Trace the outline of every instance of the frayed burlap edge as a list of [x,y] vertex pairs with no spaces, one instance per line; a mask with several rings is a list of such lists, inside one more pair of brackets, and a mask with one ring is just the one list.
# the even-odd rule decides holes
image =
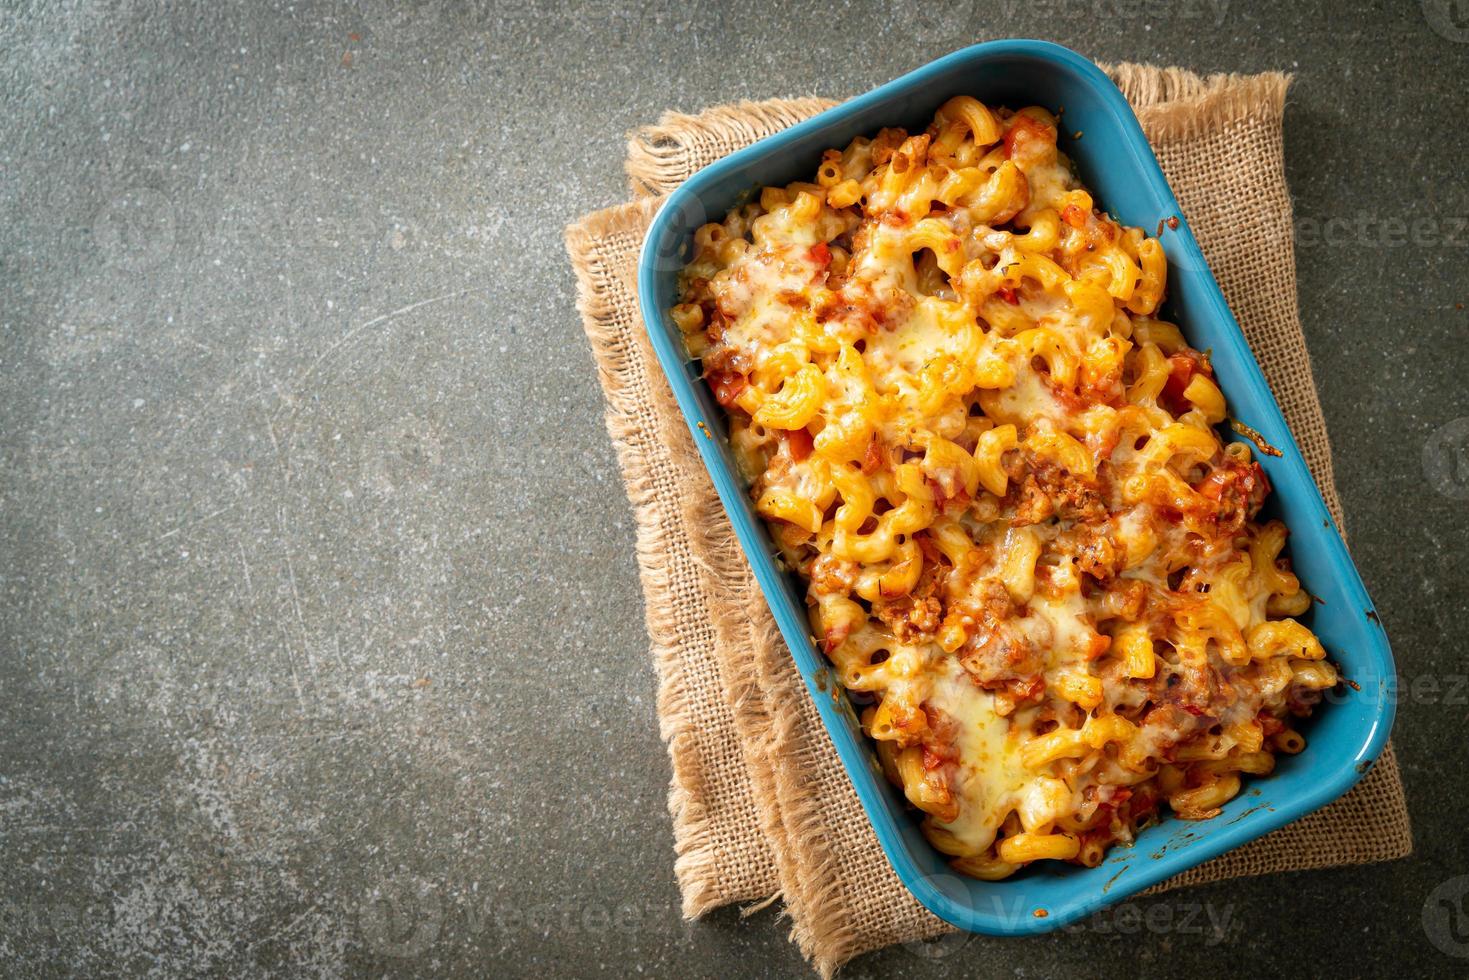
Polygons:
[[1216,74],[1205,77],[1179,68],[1163,68],[1126,63],[1105,68],[1136,111],[1147,110],[1147,129],[1150,142],[1190,139],[1204,131],[1214,131],[1230,122],[1264,113],[1275,114],[1282,108],[1291,77],[1288,73],[1270,72],[1253,75]]
[[[726,519],[710,486],[696,486],[673,503],[659,498],[648,454],[649,444],[650,412],[674,418],[673,440],[683,438],[686,430],[648,350],[632,347],[629,326],[641,332],[641,323],[626,308],[632,293],[612,299],[617,270],[606,268],[600,251],[612,237],[632,233],[639,241],[659,202],[646,199],[598,212],[567,228],[564,240],[578,279],[577,305],[595,357],[606,400],[605,421],[618,458],[637,525],[636,551],[645,600],[645,617],[658,684],[657,703],[661,738],[667,744],[673,770],[668,803],[675,837],[675,874],[683,899],[683,914],[692,918],[729,903],[771,897],[774,868],[761,875],[759,866],[771,864],[767,844],[752,830],[743,850],[730,848],[710,827],[709,778],[715,768],[735,766],[740,771],[726,773],[737,784],[744,779],[751,826],[759,824],[763,813],[754,803],[771,792],[759,777],[768,767],[747,753],[764,751],[754,739],[744,739],[745,759],[732,763],[708,758],[686,675],[688,653],[677,617],[671,613],[675,535],[686,535],[692,560],[703,573],[702,589],[707,596],[717,596],[726,567],[708,567],[700,551],[709,545],[703,529],[717,528]],[[731,643],[737,610],[711,601],[709,610],[715,650]],[[754,711],[764,704],[726,671],[720,671],[723,691]],[[644,404],[655,392],[667,401],[661,406]],[[697,461],[692,445],[682,445],[679,453]],[[701,467],[688,474],[689,481],[706,480]]]
[[[657,195],[670,190],[703,164],[695,163],[713,147],[735,142],[746,144],[790,126],[837,104],[831,100],[816,98],[763,101],[746,101],[712,108],[697,115],[666,111],[657,123],[637,129],[630,137],[625,167],[634,197]],[[683,175],[670,183],[673,174]]]
[[[794,940],[824,975],[852,957],[883,943],[862,935],[845,910],[836,861],[828,845],[827,816],[810,790],[809,774],[822,748],[802,726],[800,707],[809,701],[740,553],[729,535],[709,534],[708,512],[702,507],[692,535],[714,579],[728,586],[738,582],[716,620],[721,642],[731,641],[755,663],[754,688],[743,682],[731,696],[742,733],[758,749],[769,773],[751,776],[752,789],[763,799],[759,827],[771,843]],[[663,194],[713,158],[836,104],[824,99],[723,106],[695,117],[673,113],[631,135],[627,169],[635,195]],[[1120,64],[1109,72],[1136,107],[1147,107],[1147,130],[1153,143],[1187,139],[1257,115],[1280,116],[1290,78],[1285,74],[1200,76],[1182,70]],[[1330,834],[1335,809],[1369,807],[1386,825],[1385,838],[1341,849],[1324,858],[1291,846],[1277,847],[1272,835],[1150,889],[1148,893],[1241,875],[1390,859],[1411,853],[1412,841],[1392,746],[1349,797],[1292,825]],[[677,836],[699,833],[697,802],[686,789],[677,803],[679,760],[670,742],[675,759],[675,789],[670,798]],[[1331,478],[1329,446],[1324,459],[1311,460],[1329,507],[1340,523],[1340,508]],[[908,930],[909,939],[939,933],[948,927],[931,917]],[[688,861],[679,875],[682,884],[688,869],[705,866]],[[698,850],[680,848],[680,862]],[[686,902],[686,912],[706,902]],[[723,519],[716,502],[711,516]],[[764,704],[752,704],[752,689]]]
[[[597,241],[626,227],[630,219],[643,227],[656,210],[655,202],[641,202],[593,214],[566,229],[565,241],[573,265],[578,271],[577,308],[594,345],[599,375],[607,400],[605,419],[622,471],[627,493],[638,524],[636,546],[640,577],[645,593],[668,591],[668,570],[661,557],[666,550],[663,537],[676,529],[643,519],[653,508],[652,487],[645,463],[633,447],[635,419],[621,403],[622,385],[610,376],[623,368],[625,355],[606,344],[616,312],[605,290],[594,286]],[[707,818],[697,783],[703,768],[691,730],[683,668],[670,624],[651,606],[645,607],[645,619],[659,683],[656,703],[661,737],[666,744],[674,767],[667,806],[673,819],[676,852],[675,875],[680,884],[685,915],[696,916],[719,904],[715,889],[714,856],[708,845]]]

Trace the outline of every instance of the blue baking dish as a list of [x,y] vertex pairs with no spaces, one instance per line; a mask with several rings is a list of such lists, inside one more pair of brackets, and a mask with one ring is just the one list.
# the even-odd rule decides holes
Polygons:
[[[754,573],[881,843],[900,879],[928,909],[959,928],[987,934],[1020,935],[1054,930],[1297,819],[1341,796],[1369,769],[1386,743],[1393,716],[1393,665],[1389,645],[1363,584],[1262,374],[1202,254],[1128,103],[1104,73],[1084,57],[1053,43],[1008,39],[965,48],[706,167],[673,192],[652,223],[639,259],[639,300],[651,341]],[[727,445],[723,418],[667,312],[676,301],[677,275],[690,256],[692,232],[703,222],[717,220],[758,185],[782,184],[814,174],[822,151],[890,125],[920,131],[943,102],[957,94],[970,94],[990,105],[1064,107],[1065,131],[1085,135],[1061,142],[1100,204],[1124,223],[1152,231],[1164,217],[1180,216],[1179,227],[1161,237],[1171,268],[1166,314],[1198,349],[1212,349],[1212,362],[1235,417],[1252,426],[1284,454],[1260,459],[1276,491],[1269,506],[1291,529],[1290,554],[1304,586],[1321,600],[1306,619],[1351,683],[1321,706],[1305,728],[1309,746],[1299,756],[1281,756],[1274,775],[1248,780],[1245,790],[1211,821],[1168,819],[1142,833],[1132,848],[1116,848],[1094,869],[1041,862],[1000,883],[970,879],[953,873],[921,834],[916,813],[882,776],[851,705],[810,638],[801,585],[777,565],[774,547],[750,502]]]

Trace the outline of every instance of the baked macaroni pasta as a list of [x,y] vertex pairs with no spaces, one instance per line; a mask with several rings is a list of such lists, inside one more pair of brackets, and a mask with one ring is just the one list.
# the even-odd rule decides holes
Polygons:
[[888,129],[826,153],[812,180],[773,188],[698,231],[673,314],[728,420],[733,451],[787,564],[805,579],[812,629],[861,713],[887,775],[925,815],[925,834],[965,874],[997,880],[1040,858],[1092,866],[1167,808],[1184,819],[1209,818],[1240,791],[1242,776],[1270,773],[1277,752],[1299,753],[1304,741],[1293,725],[1338,678],[1315,634],[1295,620],[1312,605],[1281,555],[1287,528],[1255,519],[1270,486],[1245,442],[1223,443],[1216,429],[1227,413],[1207,355],[1190,347],[1176,326],[1157,317],[1168,271],[1159,241],[1102,213],[1057,148],[1057,117],[1037,106],[1011,113],[962,96],[944,104],[924,133]]

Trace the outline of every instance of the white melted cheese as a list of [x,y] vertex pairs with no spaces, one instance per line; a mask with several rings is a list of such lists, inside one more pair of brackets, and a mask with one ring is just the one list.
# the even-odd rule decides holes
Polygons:
[[798,249],[770,247],[742,262],[734,272],[721,274],[714,284],[714,290],[724,308],[736,314],[726,333],[726,343],[741,350],[759,350],[777,346],[790,339],[796,318],[786,296],[800,296],[808,290],[818,270],[815,261]]
[[1009,721],[996,713],[993,695],[977,687],[955,658],[945,658],[934,675],[928,702],[954,720],[958,726],[957,746],[959,755],[958,773],[952,785],[961,802],[958,818],[943,826],[967,844],[982,848],[989,846],[1007,815],[1016,808],[1030,775],[1020,760],[1020,742]]
[[1071,412],[1057,397],[1041,375],[1029,369],[1028,365],[1019,363],[1022,359],[1020,355],[1012,353],[1007,359],[1016,369],[1015,381],[1009,387],[989,394],[985,403],[987,412],[999,422],[1007,422],[1022,426],[1043,418],[1063,426],[1071,417]]
[[1059,600],[1034,596],[1027,605],[1031,614],[1018,621],[1036,648],[1045,651],[1048,670],[1072,665],[1083,659],[1086,648],[1094,632],[1085,619],[1087,613],[1086,602],[1079,589],[1066,592]]
[[918,302],[910,316],[894,329],[880,329],[867,341],[864,359],[875,384],[880,391],[911,388],[914,375],[940,355],[956,356],[960,354],[962,339],[941,322],[935,304],[940,301]]

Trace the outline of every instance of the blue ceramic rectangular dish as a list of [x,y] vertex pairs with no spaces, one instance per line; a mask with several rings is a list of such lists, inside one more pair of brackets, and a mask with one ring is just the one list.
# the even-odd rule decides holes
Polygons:
[[1039,863],[1000,883],[970,879],[953,873],[921,834],[915,812],[881,776],[873,751],[820,651],[810,642],[801,585],[777,567],[774,548],[747,495],[725,441],[723,419],[667,311],[676,301],[678,273],[689,258],[692,233],[700,224],[721,218],[741,196],[759,185],[782,184],[813,174],[824,150],[889,125],[921,130],[941,103],[958,94],[973,95],[989,105],[1065,107],[1066,129],[1085,132],[1084,140],[1062,142],[1099,204],[1126,224],[1152,229],[1164,218],[1182,213],[1128,104],[1113,83],[1092,63],[1066,48],[1039,41],[1010,39],[964,49],[704,168],[673,193],[653,222],[640,258],[640,308],[659,360],[794,659],[892,865],[919,902],[957,927],[987,934],[1020,935],[1056,929],[1299,818],[1342,795],[1367,771],[1386,743],[1394,712],[1390,692],[1394,671],[1389,646],[1356,570],[1285,422],[1185,220],[1162,240],[1171,267],[1165,316],[1180,325],[1193,347],[1212,350],[1212,363],[1234,416],[1248,422],[1284,454],[1260,459],[1276,491],[1268,508],[1291,528],[1290,555],[1303,585],[1323,602],[1306,619],[1353,686],[1321,707],[1305,728],[1309,746],[1300,756],[1281,756],[1274,775],[1250,780],[1245,791],[1212,820],[1191,822],[1170,818],[1146,830],[1131,848],[1114,848],[1096,869]]

